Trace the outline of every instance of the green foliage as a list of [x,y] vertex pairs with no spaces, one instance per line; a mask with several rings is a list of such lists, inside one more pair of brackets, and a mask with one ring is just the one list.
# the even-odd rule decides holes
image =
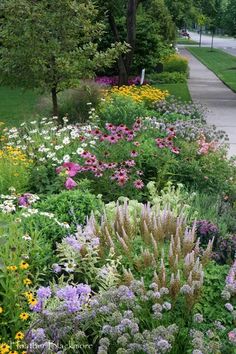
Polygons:
[[[8,0],[1,3],[2,18],[1,25],[1,56],[0,63],[1,81],[12,86],[19,86],[27,88],[40,88],[47,92],[51,92],[55,100],[58,92],[64,89],[77,86],[80,78],[93,76],[95,69],[112,65],[120,53],[125,50],[125,46],[118,43],[105,51],[98,51],[98,43],[104,31],[104,25],[97,20],[98,11],[90,0],[85,3],[81,0],[76,2],[72,0],[58,0],[34,2],[25,0]],[[57,107],[56,101],[54,102],[54,114]]]
[[132,98],[124,97],[117,95],[113,94],[112,99],[108,102],[102,102],[98,110],[99,120],[103,125],[108,122],[117,125],[122,124],[126,124],[129,128],[134,123],[137,117],[143,117],[155,115],[155,111],[147,108],[144,102],[135,102]]
[[195,310],[201,312],[204,316],[206,323],[211,323],[217,320],[221,321],[225,326],[230,326],[232,321],[232,316],[224,307],[225,302],[221,297],[221,293],[224,289],[225,279],[227,275],[229,270],[229,266],[227,265],[222,266],[218,265],[214,262],[210,262],[205,270],[205,278],[201,300],[197,306],[196,304]]
[[75,232],[77,225],[84,225],[88,216],[93,212],[97,216],[101,210],[103,205],[100,199],[83,188],[80,190],[68,191],[64,191],[59,194],[49,196],[45,199],[35,205],[37,209],[37,213],[31,215],[24,219],[23,220],[24,230],[29,233],[31,232],[32,228],[42,233],[43,237],[47,239],[54,248],[55,242],[60,241],[66,234]]
[[26,190],[29,179],[29,164],[26,159],[26,156],[17,149],[12,148],[14,149],[10,150],[0,150],[0,194],[7,194],[10,187],[14,187],[20,194]]
[[43,164],[39,165],[33,165],[30,170],[30,174],[28,184],[28,190],[32,192],[32,193],[36,193],[40,194],[45,193],[51,194],[52,193],[59,193],[61,189],[61,187],[62,179],[55,172],[55,167],[50,164]]
[[236,20],[235,22],[236,14],[236,4],[234,0],[228,0],[224,11],[223,18],[223,26],[228,34],[231,35],[235,37],[236,35]]
[[[38,285],[42,278],[47,279],[48,269],[48,265],[53,259],[52,251],[50,245],[46,239],[41,236],[43,235],[32,228],[30,235],[24,235],[21,221],[10,217],[4,217],[0,215],[0,264],[1,268],[0,279],[0,302],[3,312],[0,317],[1,335],[1,339],[13,339],[17,331],[22,331],[26,328],[26,324],[19,317],[22,312],[29,312],[29,306],[26,299],[23,295],[24,292],[31,290]],[[27,278],[31,280],[32,285],[25,285],[23,280]],[[28,268],[21,268],[22,261],[28,264]],[[17,267],[12,269],[6,267]]]
[[98,215],[102,208],[102,203],[100,199],[88,191],[81,189],[77,190],[69,191],[64,191],[58,194],[53,195],[49,196],[44,200],[37,203],[35,207],[39,210],[46,212],[53,213],[57,219],[61,222],[65,222],[69,224],[82,225],[86,222],[86,218],[93,212]]
[[[96,108],[100,102],[101,96],[101,87],[93,81],[81,81],[79,88],[75,89],[69,89],[62,92],[58,95],[59,114],[59,118],[68,117],[70,123],[83,123],[88,122],[89,118],[89,112],[91,107]],[[51,102],[49,97],[42,97],[38,104],[38,111],[41,116],[52,116]]]
[[182,56],[175,54],[166,58],[163,63],[164,67],[164,71],[169,72],[177,72],[181,73],[188,74],[188,62],[186,58]]
[[172,163],[169,171],[172,176],[173,180],[181,182],[190,188],[200,191],[216,192],[220,193],[221,192],[230,193],[235,189],[233,179],[234,179],[235,167],[233,162],[229,162],[227,159],[223,158],[222,151],[211,152],[205,155],[199,155],[197,147],[194,143],[189,144],[189,143],[182,141],[180,144],[181,152],[174,162],[172,158]]
[[144,68],[149,71],[155,68],[159,62],[173,51],[170,44],[175,38],[175,29],[167,9],[164,4],[163,0],[150,0],[140,6],[137,15],[137,39],[133,64],[132,69],[134,73],[140,72]]

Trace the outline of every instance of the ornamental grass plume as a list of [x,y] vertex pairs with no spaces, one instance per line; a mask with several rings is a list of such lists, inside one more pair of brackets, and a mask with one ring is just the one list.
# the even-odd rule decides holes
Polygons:
[[82,270],[88,275],[92,270],[99,275],[99,267],[104,267],[112,252],[114,260],[122,259],[116,265],[116,272],[120,274],[120,281],[128,284],[134,279],[142,276],[150,282],[152,277],[158,289],[166,288],[172,300],[176,302],[179,296],[184,296],[190,310],[199,296],[204,277],[203,268],[211,258],[212,245],[214,240],[210,240],[206,249],[200,253],[199,241],[196,237],[196,224],[189,228],[184,214],[176,216],[168,205],[161,211],[149,204],[138,206],[135,212],[131,210],[127,199],[123,204],[117,202],[115,211],[112,215],[104,213],[99,223],[93,215],[89,218],[83,232],[78,236],[67,236],[58,247],[63,261],[65,262],[65,254],[70,255],[71,259],[77,260],[79,266],[73,272],[83,277]]

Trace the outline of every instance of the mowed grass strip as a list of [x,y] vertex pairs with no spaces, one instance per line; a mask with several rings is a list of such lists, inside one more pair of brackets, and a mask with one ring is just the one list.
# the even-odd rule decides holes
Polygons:
[[208,47],[200,48],[195,48],[191,47],[186,49],[190,52],[205,65],[212,71],[229,87],[236,92],[236,57],[224,52],[224,51],[217,49],[212,50]]
[[191,39],[183,38],[178,38],[177,40],[177,44],[188,45],[197,45],[200,43],[196,41],[195,41],[190,38]]
[[26,91],[19,88],[13,89],[6,87],[0,87],[0,121],[4,122],[8,126],[18,126],[24,121],[33,120],[35,115],[35,109],[39,95],[36,92],[28,90]]
[[182,101],[187,102],[192,101],[190,93],[188,87],[187,83],[175,83],[173,84],[155,84],[155,88],[156,87],[162,90],[167,90],[170,94],[171,95],[182,100]]

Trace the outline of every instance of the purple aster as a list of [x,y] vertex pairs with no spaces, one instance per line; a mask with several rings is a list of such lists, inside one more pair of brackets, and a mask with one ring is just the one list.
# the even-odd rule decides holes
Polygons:
[[51,290],[49,286],[47,287],[40,287],[37,291],[37,297],[42,300],[49,298],[50,298],[52,293],[51,294]]
[[52,268],[53,272],[58,273],[60,273],[62,270],[61,266],[55,263],[55,264],[52,265]]
[[82,247],[82,246],[77,239],[73,236],[69,236],[65,238],[65,242],[73,248],[78,251],[80,251]]
[[70,300],[76,299],[78,297],[77,292],[77,288],[70,285],[67,285],[67,286],[56,291],[56,295],[57,295],[59,299],[71,301]]
[[30,332],[31,336],[31,337],[34,341],[39,343],[45,340],[46,338],[45,332],[43,328],[37,328],[39,329],[34,329]]

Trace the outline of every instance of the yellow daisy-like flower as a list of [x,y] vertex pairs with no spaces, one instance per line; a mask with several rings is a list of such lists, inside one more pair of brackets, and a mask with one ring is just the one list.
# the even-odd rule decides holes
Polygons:
[[20,354],[27,354],[27,352],[26,351],[22,351],[22,353]]
[[13,350],[8,353],[10,354],[18,354],[18,351],[15,351]]
[[21,340],[24,339],[24,333],[22,332],[17,332],[15,336],[16,341],[17,340]]
[[0,350],[2,354],[8,353],[10,348],[10,346],[6,343],[2,343],[0,346]]
[[20,319],[24,321],[28,319],[30,315],[28,313],[24,312],[19,315]]
[[38,302],[36,298],[29,298],[28,301],[30,305],[35,306]]
[[24,285],[31,285],[32,283],[32,282],[29,278],[25,278],[23,281]]
[[0,307],[0,314],[3,313],[3,309],[4,308]]
[[12,266],[8,266],[7,269],[8,270],[12,271],[16,271],[17,270],[17,266],[13,265]]
[[29,264],[26,262],[22,261],[20,264],[19,268],[23,270],[28,269],[29,268]]
[[33,296],[33,292],[31,291],[27,291],[22,294],[25,296],[28,300],[28,298],[32,298]]

